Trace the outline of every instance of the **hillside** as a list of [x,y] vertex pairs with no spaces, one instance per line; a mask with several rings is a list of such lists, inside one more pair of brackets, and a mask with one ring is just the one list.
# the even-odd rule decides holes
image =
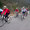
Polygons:
[[26,0],[0,0],[3,4],[4,5],[8,6],[8,8],[12,8],[12,6],[20,7],[24,6],[28,6],[26,7],[30,6],[30,4],[26,2],[28,1]]

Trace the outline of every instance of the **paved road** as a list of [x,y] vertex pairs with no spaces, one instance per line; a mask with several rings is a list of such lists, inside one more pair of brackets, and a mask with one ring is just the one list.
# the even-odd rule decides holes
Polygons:
[[12,19],[10,23],[8,25],[7,23],[2,27],[0,27],[0,30],[30,30],[30,15],[29,15],[23,20],[22,21],[20,16],[16,18],[12,17]]

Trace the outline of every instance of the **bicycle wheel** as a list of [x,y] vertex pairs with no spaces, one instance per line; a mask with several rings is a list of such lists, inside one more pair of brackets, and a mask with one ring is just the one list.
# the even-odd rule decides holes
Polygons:
[[24,20],[24,15],[23,18]]
[[25,19],[24,18],[23,14],[21,14],[21,20]]
[[4,26],[5,22],[4,20],[0,20],[0,27]]

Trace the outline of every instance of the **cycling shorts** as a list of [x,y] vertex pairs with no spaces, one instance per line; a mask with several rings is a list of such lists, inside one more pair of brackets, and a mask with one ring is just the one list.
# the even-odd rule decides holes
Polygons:
[[25,12],[23,12],[21,13],[25,14]]

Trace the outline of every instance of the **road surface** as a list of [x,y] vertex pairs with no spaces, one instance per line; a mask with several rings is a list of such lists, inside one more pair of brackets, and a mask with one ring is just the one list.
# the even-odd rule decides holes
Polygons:
[[29,15],[23,20],[21,20],[21,16],[20,16],[16,18],[12,17],[12,19],[10,23],[8,25],[7,23],[2,27],[0,27],[0,30],[30,30],[30,15]]

